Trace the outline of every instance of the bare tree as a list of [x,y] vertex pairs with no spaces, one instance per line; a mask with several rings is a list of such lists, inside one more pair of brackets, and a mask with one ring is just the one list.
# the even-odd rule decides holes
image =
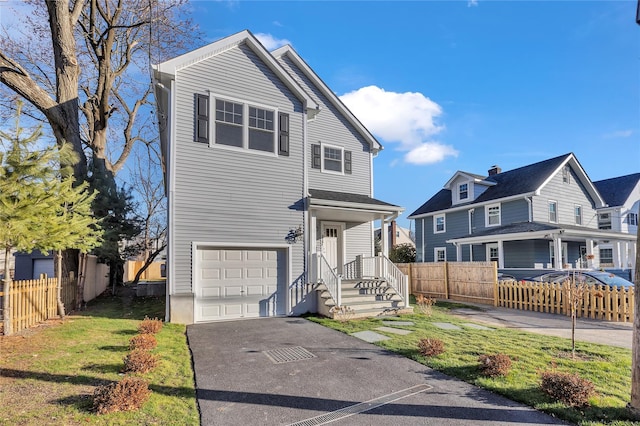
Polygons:
[[[4,86],[3,100],[11,99],[7,92],[23,97],[34,108],[24,111],[35,119],[48,122],[58,144],[69,143],[81,159],[73,167],[77,182],[88,180],[107,188],[99,194],[117,194],[115,178],[138,143],[150,145],[157,142],[157,131],[151,113],[152,92],[149,65],[181,53],[200,39],[199,30],[187,16],[188,0],[28,0],[14,4],[14,13],[18,18],[11,28],[2,28],[3,35],[0,39],[0,81]],[[65,262],[67,269],[77,271],[77,263]],[[97,216],[109,213],[96,211]]]

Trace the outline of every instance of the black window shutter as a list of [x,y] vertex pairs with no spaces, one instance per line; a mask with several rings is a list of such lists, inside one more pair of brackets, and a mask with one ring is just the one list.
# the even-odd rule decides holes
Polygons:
[[317,144],[312,144],[312,168],[317,168],[317,169],[321,168],[321,145]]
[[279,155],[285,156],[289,156],[289,114],[285,113],[279,113],[279,140],[278,151]]
[[194,138],[196,142],[209,143],[209,95],[195,94],[195,133]]
[[352,152],[350,151],[344,151],[344,170],[346,174],[352,174]]

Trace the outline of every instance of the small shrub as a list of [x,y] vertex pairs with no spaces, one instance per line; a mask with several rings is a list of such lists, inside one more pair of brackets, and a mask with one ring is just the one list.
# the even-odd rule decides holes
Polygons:
[[481,374],[487,377],[491,377],[506,376],[510,371],[512,363],[510,357],[505,354],[499,353],[492,355],[481,355],[479,358],[479,367],[481,371]]
[[124,359],[124,372],[128,372],[145,373],[150,371],[156,367],[158,362],[158,358],[154,355],[147,351],[141,349],[137,349],[130,352]]
[[595,394],[595,386],[591,381],[581,378],[578,374],[564,373],[553,371],[546,371],[541,374],[541,389],[553,398],[564,403],[569,406],[580,407],[589,405],[588,399]]
[[131,350],[141,349],[142,350],[150,350],[154,349],[157,345],[157,340],[153,334],[138,334],[130,339],[129,346]]
[[140,408],[148,398],[151,393],[145,380],[135,377],[125,377],[118,382],[96,388],[93,397],[94,410],[99,414],[103,414],[121,411],[127,411],[136,410]]
[[162,321],[157,318],[151,319],[145,316],[145,319],[141,321],[141,322],[138,326],[138,332],[141,334],[156,334],[161,330],[163,325]]
[[427,339],[421,339],[418,344],[418,347],[421,354],[427,357],[437,356],[438,355],[444,353],[445,349],[444,348],[444,344],[441,340],[437,339],[425,338]]
[[416,297],[416,302],[419,312],[427,316],[431,316],[432,312],[432,307],[436,302],[436,300],[432,298],[426,297],[419,293]]

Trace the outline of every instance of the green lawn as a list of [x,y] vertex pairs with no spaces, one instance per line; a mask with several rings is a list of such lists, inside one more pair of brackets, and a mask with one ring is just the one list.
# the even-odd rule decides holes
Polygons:
[[97,415],[92,412],[92,393],[97,386],[117,381],[122,378],[123,358],[128,352],[129,339],[137,333],[137,325],[145,316],[162,318],[164,314],[164,298],[129,298],[102,296],[90,304],[86,310],[68,317],[63,321],[57,321],[29,330],[21,336],[3,337],[0,341],[0,366],[3,370],[0,376],[0,398],[3,402],[0,411],[0,424],[38,425],[49,424],[71,425],[82,424],[135,425],[199,425],[191,360],[185,336],[185,326],[166,323],[157,335],[158,347],[152,351],[160,358],[159,366],[151,372],[139,375],[149,381],[152,393],[149,399],[139,411]]
[[[450,308],[455,305],[438,302],[429,318],[423,314],[403,315],[399,320],[414,321],[414,326],[397,327],[414,331],[404,336],[377,331],[392,338],[375,344],[452,376],[526,404],[570,422],[582,425],[606,424],[615,425],[639,424],[631,422],[625,408],[630,399],[631,381],[631,350],[595,344],[576,343],[577,359],[571,359],[571,340],[546,336],[504,328],[494,328],[489,331],[470,328],[461,325],[468,322],[450,314]],[[578,373],[595,384],[598,394],[590,400],[591,406],[583,409],[570,408],[553,401],[539,389],[539,373],[554,368],[558,371]],[[481,376],[477,367],[479,354],[506,353],[512,360],[512,369],[506,377],[493,379]],[[312,317],[308,319],[346,333],[369,330],[382,326],[381,319],[354,320],[343,322],[322,318]],[[431,358],[426,358],[419,354],[417,346],[419,340],[425,338],[436,338],[444,341],[445,353]],[[435,326],[433,322],[446,322],[459,325],[462,330],[444,330]]]

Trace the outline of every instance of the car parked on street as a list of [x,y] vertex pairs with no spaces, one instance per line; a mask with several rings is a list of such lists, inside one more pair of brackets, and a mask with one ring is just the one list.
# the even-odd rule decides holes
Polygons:
[[589,285],[600,285],[612,287],[616,287],[633,288],[634,284],[627,280],[612,273],[604,271],[585,271],[581,270],[577,271],[567,270],[561,271],[553,271],[526,278],[521,281],[530,282],[562,283],[572,278],[575,278],[576,282],[585,282]]

